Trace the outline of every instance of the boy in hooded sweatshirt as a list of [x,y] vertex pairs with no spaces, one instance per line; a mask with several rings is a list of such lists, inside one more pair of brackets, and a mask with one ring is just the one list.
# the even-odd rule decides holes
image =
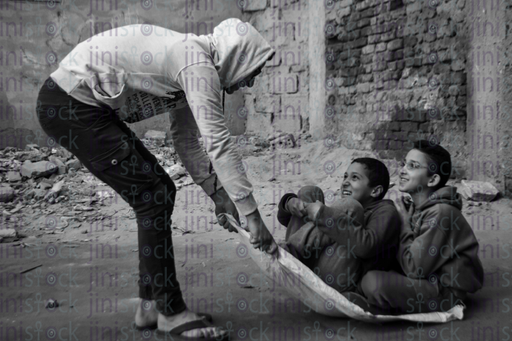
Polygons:
[[473,293],[482,288],[484,276],[482,264],[478,256],[479,245],[472,229],[461,213],[462,201],[455,187],[445,186],[451,173],[451,160],[449,152],[442,147],[425,140],[414,142],[414,147],[407,155],[400,173],[399,190],[408,194],[413,198],[410,206],[404,198],[399,202],[399,210],[402,220],[398,258],[403,274],[397,272],[369,271],[362,280],[362,289],[370,305],[381,309],[385,312],[400,313],[421,313],[435,311],[448,311],[460,300],[464,300],[468,293]]
[[[340,292],[355,291],[363,274],[372,269],[389,270],[398,267],[396,256],[400,226],[400,217],[392,201],[383,199],[389,187],[389,173],[384,163],[372,158],[359,158],[352,161],[345,173],[341,188],[342,199],[327,207],[322,190],[314,186],[303,187],[297,194],[285,194],[279,203],[278,219],[281,224],[287,227],[285,241],[285,246],[295,256],[318,274],[328,284]],[[352,221],[344,218],[347,214],[351,217],[357,217]]]
[[[177,278],[173,251],[171,221],[176,195],[176,186],[154,156],[124,122],[133,123],[161,114],[171,113],[171,133],[176,151],[193,179],[215,201],[215,214],[230,213],[237,217],[237,209],[247,217],[253,246],[272,252],[277,249],[272,236],[263,222],[253,195],[253,188],[245,173],[240,171],[241,158],[226,126],[223,109],[224,91],[230,94],[240,88],[253,85],[255,78],[275,52],[257,30],[248,23],[233,18],[225,20],[215,27],[213,34],[202,35],[184,34],[150,24],[129,25],[102,32],[79,44],[60,62],[58,67],[44,83],[38,96],[38,120],[48,137],[48,146],[58,143],[76,156],[91,173],[114,189],[133,208],[137,218],[139,250],[139,295],[141,299],[135,317],[136,328],[158,328],[160,332],[189,337],[217,338],[228,335],[207,323],[210,318],[190,311],[185,303]],[[203,136],[206,154],[198,141],[198,132]],[[218,222],[226,228],[232,228],[223,216]]]

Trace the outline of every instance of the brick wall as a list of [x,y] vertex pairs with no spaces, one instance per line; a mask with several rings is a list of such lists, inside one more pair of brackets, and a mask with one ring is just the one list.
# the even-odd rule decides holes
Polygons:
[[390,159],[402,158],[404,150],[409,149],[412,141],[422,138],[438,141],[452,153],[455,167],[454,177],[464,176],[467,87],[465,68],[468,39],[464,22],[464,0],[415,0],[341,0],[326,3],[327,75],[326,73],[327,103],[330,108],[326,124],[326,133],[339,137],[344,145],[356,149],[375,151],[381,158]]

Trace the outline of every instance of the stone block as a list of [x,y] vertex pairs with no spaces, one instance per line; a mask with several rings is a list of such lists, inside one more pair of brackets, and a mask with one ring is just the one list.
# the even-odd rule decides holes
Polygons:
[[380,52],[385,51],[387,47],[387,43],[383,42],[381,43],[379,43],[376,45],[375,52]]
[[269,113],[262,113],[250,112],[247,118],[247,124],[246,129],[247,133],[250,133],[262,136],[266,136],[269,132],[273,131],[272,126],[273,114]]
[[244,12],[248,12],[264,10],[267,6],[267,0],[240,0],[239,3],[244,5],[240,7],[242,7]]
[[21,169],[21,175],[29,178],[34,177],[34,178],[39,177],[48,176],[58,171],[58,169],[56,165],[50,162],[46,161],[41,161],[32,163],[29,159],[22,164]]
[[76,171],[78,171],[82,166],[81,161],[77,159],[72,159],[74,160],[68,160],[66,163],[66,167],[68,170],[72,169]]
[[497,196],[499,192],[492,184],[488,182],[478,181],[472,181],[462,180],[462,187],[460,188],[460,192],[463,197],[468,200],[477,201],[482,201],[489,202],[493,200]]
[[53,163],[57,166],[59,175],[66,174],[67,170],[65,163],[59,158],[55,156],[50,156],[49,159],[49,161]]
[[187,174],[186,171],[186,169],[180,165],[176,164],[169,167],[166,167],[164,168],[165,170],[171,178],[172,180],[176,180],[183,176]]
[[14,189],[12,189],[9,185],[5,184],[0,184],[0,202],[7,202],[11,201],[14,197]]
[[265,94],[261,94],[256,97],[255,102],[255,108],[256,112],[276,113],[281,111],[281,95]]
[[9,182],[16,182],[21,180],[21,176],[19,172],[17,171],[9,171],[6,177]]
[[145,133],[144,138],[152,141],[158,144],[164,144],[165,142],[166,136],[166,132],[164,131],[153,130],[149,130]]
[[280,113],[274,115],[272,124],[276,131],[280,131],[288,133],[299,133],[302,127],[302,118],[300,114],[301,113],[293,112],[289,109],[287,112],[283,111]]
[[459,59],[455,59],[451,64],[451,70],[454,71],[461,71],[465,69],[466,67],[465,63],[461,60]]
[[390,41],[387,45],[387,49],[391,51],[397,50],[398,49],[403,48],[404,44],[404,40],[402,39],[397,39]]
[[362,49],[362,53],[363,55],[373,53],[375,50],[375,45],[371,44],[371,45],[364,46]]
[[363,84],[358,84],[356,85],[356,89],[358,93],[366,93],[370,92],[370,83],[361,83]]
[[270,80],[269,88],[270,92],[275,94],[294,93],[298,93],[298,75],[293,73],[288,73],[284,74],[282,73],[278,73],[273,76]]
[[344,8],[349,6],[353,4],[354,2],[354,0],[343,0],[339,2],[338,1],[337,6],[339,6],[340,8]]

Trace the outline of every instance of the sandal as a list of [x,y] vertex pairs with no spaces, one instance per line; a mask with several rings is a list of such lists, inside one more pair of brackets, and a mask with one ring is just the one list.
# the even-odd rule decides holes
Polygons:
[[220,336],[191,337],[184,336],[180,335],[184,332],[196,329],[213,327],[205,322],[207,317],[200,320],[191,321],[183,324],[174,328],[169,331],[162,331],[157,328],[156,334],[162,337],[166,337],[169,336],[171,340],[176,340],[176,338],[179,340],[190,340],[213,341],[218,341],[223,340],[229,335],[227,334]]
[[[149,330],[153,330],[158,328],[158,325],[156,321],[155,323],[147,326],[136,326],[135,328],[140,331]],[[208,322],[212,322],[213,320],[213,318],[211,314],[205,313],[195,313],[199,316],[202,317],[208,321]]]

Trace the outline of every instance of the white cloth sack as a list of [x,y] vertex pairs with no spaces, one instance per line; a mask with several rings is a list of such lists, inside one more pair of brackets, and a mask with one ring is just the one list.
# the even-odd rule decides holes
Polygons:
[[231,225],[237,228],[240,241],[238,252],[247,252],[268,278],[276,280],[280,278],[288,283],[285,287],[289,294],[298,298],[304,302],[308,302],[308,307],[320,314],[337,317],[348,317],[358,320],[377,323],[400,320],[431,323],[443,323],[455,320],[462,320],[464,307],[460,304],[445,312],[437,312],[395,315],[375,315],[365,311],[360,307],[352,303],[344,296],[321,280],[314,272],[284,249],[280,247],[275,257],[254,248],[250,243],[250,234],[240,226],[232,216],[225,214]]

